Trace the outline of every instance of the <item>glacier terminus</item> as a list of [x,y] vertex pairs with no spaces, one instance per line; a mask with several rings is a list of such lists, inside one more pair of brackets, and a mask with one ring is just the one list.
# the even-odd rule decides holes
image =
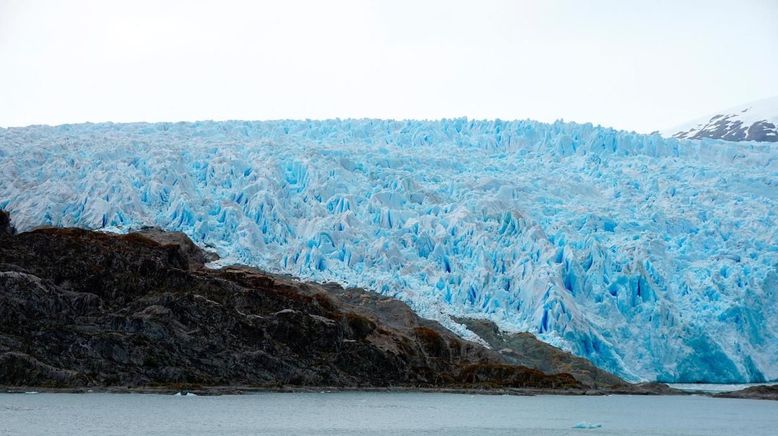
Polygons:
[[0,209],[10,211],[15,226],[21,231],[43,226],[71,226],[122,232],[148,225],[181,232],[221,255],[221,264],[240,263],[304,278],[372,289],[407,301],[420,315],[438,320],[467,338],[479,340],[451,316],[487,317],[508,331],[528,331],[630,380],[737,383],[778,379],[778,143],[687,140],[613,130],[589,124],[467,120],[406,121],[362,120],[97,124],[0,128]]

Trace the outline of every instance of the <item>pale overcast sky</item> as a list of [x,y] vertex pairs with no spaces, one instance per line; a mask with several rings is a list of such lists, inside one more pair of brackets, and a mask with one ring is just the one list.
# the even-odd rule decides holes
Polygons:
[[273,2],[191,1],[70,1],[0,0],[0,126],[109,121],[152,121],[359,117],[398,118],[430,118],[453,117],[554,120],[562,119],[646,132],[666,128],[714,111],[778,94],[778,0],[728,1],[421,1],[277,1]]

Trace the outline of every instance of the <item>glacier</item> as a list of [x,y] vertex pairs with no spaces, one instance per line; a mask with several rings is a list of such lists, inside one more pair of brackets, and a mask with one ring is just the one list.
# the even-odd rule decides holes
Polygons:
[[438,320],[467,338],[478,339],[452,316],[488,317],[508,331],[528,331],[630,380],[737,383],[778,380],[778,144],[675,139],[615,130],[589,124],[457,119],[430,121],[361,120],[87,124],[0,129],[0,209],[7,210],[19,231],[49,225],[125,231],[146,225],[184,232],[199,244],[218,252],[222,263],[242,263],[303,278],[369,288],[404,300],[423,316]]

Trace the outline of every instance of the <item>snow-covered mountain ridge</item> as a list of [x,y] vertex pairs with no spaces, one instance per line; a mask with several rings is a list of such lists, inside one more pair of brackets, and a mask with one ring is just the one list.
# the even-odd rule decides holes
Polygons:
[[734,141],[755,141],[778,142],[778,96],[761,100],[728,109],[712,115],[706,116],[668,130],[662,133],[668,137],[695,139],[707,138]]
[[505,329],[534,331],[541,339],[587,357],[598,365],[632,379],[735,382],[778,379],[778,144],[678,140],[569,123],[478,121],[461,119],[437,121],[364,120],[129,124],[91,124],[0,129],[0,209],[9,210],[20,231],[42,225],[127,229],[147,224],[184,232],[198,243],[215,248],[226,262],[234,261],[308,278],[370,288],[404,299],[420,313],[468,334],[447,315],[480,315],[494,320]]

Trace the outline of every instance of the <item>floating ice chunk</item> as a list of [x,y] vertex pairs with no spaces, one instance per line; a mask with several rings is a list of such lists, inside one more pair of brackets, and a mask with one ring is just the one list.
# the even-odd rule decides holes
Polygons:
[[595,423],[583,422],[579,422],[573,426],[573,428],[578,429],[592,429],[601,428],[603,424]]

